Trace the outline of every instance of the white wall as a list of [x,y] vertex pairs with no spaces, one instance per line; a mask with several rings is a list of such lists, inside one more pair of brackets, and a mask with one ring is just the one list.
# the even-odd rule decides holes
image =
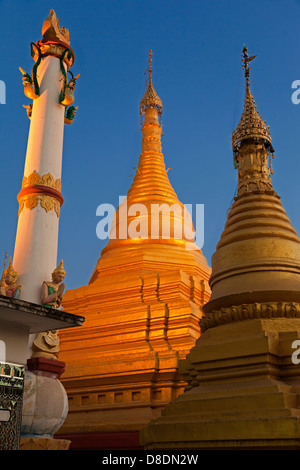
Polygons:
[[21,365],[25,365],[27,361],[28,355],[28,342],[29,338],[28,331],[24,329],[16,327],[16,325],[12,323],[7,322],[1,322],[0,327],[0,362],[4,354],[5,362],[18,364]]

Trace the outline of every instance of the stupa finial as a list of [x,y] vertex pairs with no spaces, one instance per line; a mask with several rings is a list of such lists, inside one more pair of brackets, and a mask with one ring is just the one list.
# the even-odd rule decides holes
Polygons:
[[266,148],[270,153],[274,153],[269,127],[259,114],[255,101],[251,93],[249,77],[251,68],[249,64],[256,56],[256,55],[249,57],[248,51],[246,46],[244,46],[242,56],[242,67],[244,71],[246,84],[246,88],[244,108],[241,118],[237,127],[232,134],[232,147],[235,160],[241,145],[243,141],[259,141],[264,142]]
[[256,58],[256,55],[249,57],[248,50],[246,46],[244,45],[243,49],[242,60],[242,68],[243,66],[246,82],[246,86],[249,86],[249,79],[250,71],[251,67],[249,65],[252,60]]
[[149,56],[148,60],[149,68],[148,67],[149,80],[152,80],[152,56],[153,54],[151,49],[149,49],[148,58]]
[[152,78],[152,51],[150,48],[148,56],[148,62],[149,66],[148,71],[148,82],[147,89],[143,97],[140,102],[140,112],[141,118],[145,113],[146,109],[151,107],[157,109],[159,115],[163,114],[162,113],[163,107],[162,102],[155,90],[153,85]]

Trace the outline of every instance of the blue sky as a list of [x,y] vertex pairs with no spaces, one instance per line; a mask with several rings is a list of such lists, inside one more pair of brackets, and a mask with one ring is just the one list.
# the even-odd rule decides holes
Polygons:
[[75,122],[70,126],[65,126],[62,181],[62,192],[65,201],[61,211],[58,258],[63,258],[67,274],[66,281],[67,289],[87,284],[106,241],[99,240],[96,235],[96,207],[102,203],[118,204],[119,195],[126,195],[132,181],[133,167],[137,166],[141,147],[139,102],[145,90],[148,49],[153,49],[153,73],[154,85],[164,105],[162,121],[164,126],[163,151],[170,180],[181,201],[187,204],[205,204],[205,238],[202,250],[209,263],[224,226],[227,210],[230,206],[237,186],[237,175],[232,163],[231,134],[238,122],[244,102],[244,85],[240,59],[242,48],[245,43],[251,55],[257,54],[251,73],[251,88],[260,112],[270,126],[275,153],[273,183],[296,230],[300,233],[299,203],[300,199],[300,106],[291,103],[292,82],[300,79],[299,1],[254,0],[250,1],[153,0],[47,1],[0,1],[0,79],[6,83],[6,105],[0,105],[0,159],[1,163],[0,208],[1,227],[0,236],[0,262],[6,251],[13,256],[18,210],[17,195],[21,187],[26,151],[29,123],[23,104],[31,102],[24,96],[19,65],[30,73],[33,63],[30,54],[30,42],[40,40],[42,24],[52,7],[70,33],[71,45],[75,52],[74,74],[81,73],[76,88],[76,103],[79,107]]

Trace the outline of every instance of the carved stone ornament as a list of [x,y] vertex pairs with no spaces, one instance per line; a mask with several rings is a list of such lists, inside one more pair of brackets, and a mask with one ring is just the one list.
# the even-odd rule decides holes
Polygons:
[[59,24],[59,17],[58,19],[55,12],[52,8],[48,17],[44,22],[42,29],[42,33],[44,40],[51,41],[61,41],[67,44],[71,44],[70,43],[69,31],[64,26],[60,27]]
[[270,302],[266,303],[262,303],[244,304],[221,309],[204,314],[199,320],[201,331],[203,333],[210,328],[216,327],[228,323],[258,318],[260,319],[273,318],[300,318],[300,304],[295,302]]
[[27,177],[24,176],[23,179],[22,184],[22,188],[25,187],[35,185],[42,185],[50,187],[55,189],[59,191],[61,191],[61,180],[59,179],[54,179],[54,178],[50,172],[46,174],[41,176],[35,171],[32,173]]
[[37,334],[35,339],[33,342],[32,348],[33,352],[32,357],[52,357],[57,359],[59,351],[59,343],[60,343],[58,334],[56,330],[49,330],[51,331],[42,332]]
[[19,216],[25,206],[29,210],[34,209],[39,204],[47,213],[52,210],[56,211],[57,217],[60,217],[60,207],[63,201],[61,194],[61,179],[56,179],[49,173],[41,176],[35,171],[28,176],[23,176],[22,189],[18,196],[19,206]]

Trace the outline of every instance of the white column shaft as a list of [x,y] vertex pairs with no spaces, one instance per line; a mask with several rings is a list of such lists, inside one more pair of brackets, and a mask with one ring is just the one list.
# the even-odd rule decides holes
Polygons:
[[[24,173],[27,178],[35,171],[41,176],[50,173],[55,180],[61,177],[64,123],[64,107],[59,104],[59,94],[63,83],[60,68],[60,62],[57,57],[47,56],[42,61],[38,68],[37,74],[40,85],[40,96],[33,103],[32,116],[30,126]],[[19,215],[13,263],[15,269],[19,275],[18,281],[22,288],[21,299],[39,304],[41,303],[41,287],[44,280],[51,280],[51,274],[57,264],[58,233],[59,219],[54,210],[47,211],[39,204],[31,210],[25,206]]]

